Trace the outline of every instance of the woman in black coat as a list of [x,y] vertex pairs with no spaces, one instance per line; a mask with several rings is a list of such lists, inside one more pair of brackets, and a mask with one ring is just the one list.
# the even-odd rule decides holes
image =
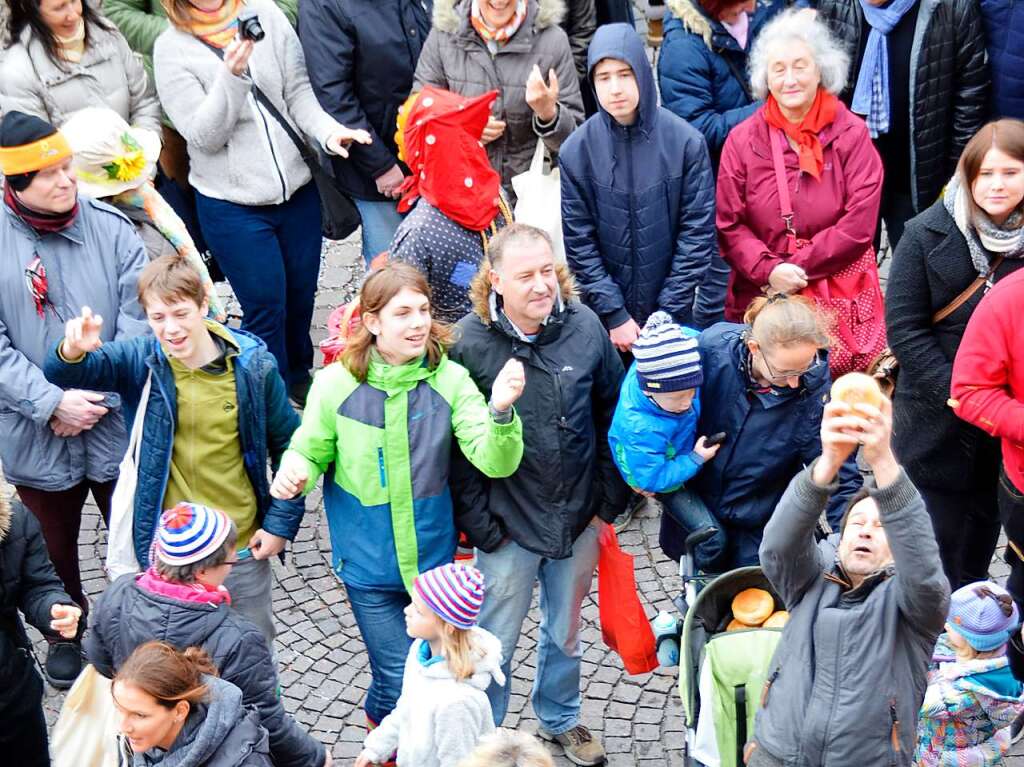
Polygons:
[[[948,403],[954,358],[971,315],[990,285],[1024,265],[1024,249],[1022,201],[1024,197],[1024,122],[1003,120],[985,125],[966,146],[957,171],[942,198],[909,222],[893,258],[886,299],[886,321],[889,343],[900,363],[899,381],[893,403],[894,449],[901,464],[922,494],[933,523],[945,571],[953,588],[986,578],[1000,529],[996,492],[1001,457],[998,440],[955,416]],[[933,316],[953,303],[980,275],[989,279],[947,317],[933,323]],[[1000,177],[996,208],[988,196],[995,177]],[[1000,206],[1010,209],[1008,216],[997,210]]]

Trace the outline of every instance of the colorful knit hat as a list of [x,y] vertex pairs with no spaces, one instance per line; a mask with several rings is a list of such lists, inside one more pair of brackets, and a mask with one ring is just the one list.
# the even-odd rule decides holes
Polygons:
[[178,566],[195,563],[218,551],[228,536],[232,524],[230,518],[222,511],[198,504],[183,502],[162,513],[153,545],[154,555],[167,565]]
[[648,393],[674,392],[699,387],[703,381],[703,376],[696,334],[677,324],[667,312],[659,311],[651,315],[632,348],[632,353],[636,361],[638,379],[643,390]]
[[36,172],[61,162],[71,156],[71,149],[63,134],[52,125],[38,117],[13,110],[7,112],[0,122],[0,172],[6,177],[6,181],[15,191],[23,191],[30,183]]
[[1019,622],[1018,609],[1006,589],[992,582],[982,581],[963,586],[952,593],[947,621],[949,627],[965,638],[972,648],[979,652],[985,652],[997,649],[1009,641],[1010,633]]
[[480,571],[470,566],[456,563],[451,563],[437,567],[418,576],[414,581],[413,587],[429,608],[444,621],[462,629],[469,629],[476,625],[483,601],[485,591],[484,576]]

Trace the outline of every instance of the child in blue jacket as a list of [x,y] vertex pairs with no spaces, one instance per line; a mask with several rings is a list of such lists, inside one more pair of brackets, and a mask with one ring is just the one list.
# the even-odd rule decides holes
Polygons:
[[707,572],[725,547],[725,534],[701,499],[684,486],[719,449],[719,445],[706,446],[706,437],[695,438],[700,411],[699,387],[703,378],[696,331],[676,324],[668,313],[659,310],[650,316],[632,350],[635,361],[625,377],[609,434],[613,457],[624,479],[635,491],[648,496],[656,496],[668,514],[687,534],[709,527],[717,528],[716,534],[695,548],[696,567]]

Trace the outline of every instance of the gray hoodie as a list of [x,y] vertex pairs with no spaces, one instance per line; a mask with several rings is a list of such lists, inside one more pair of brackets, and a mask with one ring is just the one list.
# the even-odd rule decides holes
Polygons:
[[255,710],[242,708],[242,693],[233,684],[212,676],[204,676],[203,681],[208,685],[210,692],[209,702],[198,705],[191,710],[180,733],[168,751],[156,748],[134,756],[134,767],[249,767],[274,767],[270,757],[267,731],[259,724],[259,717]]

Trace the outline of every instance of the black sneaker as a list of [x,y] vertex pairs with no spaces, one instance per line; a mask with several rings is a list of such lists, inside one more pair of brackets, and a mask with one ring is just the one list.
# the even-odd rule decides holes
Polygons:
[[53,687],[59,689],[69,689],[76,680],[82,669],[82,657],[81,644],[77,642],[67,642],[63,641],[50,644],[44,667],[46,678]]
[[1024,735],[1024,713],[1020,713],[1010,725],[1010,731],[1011,743],[1015,744],[1021,740]]

